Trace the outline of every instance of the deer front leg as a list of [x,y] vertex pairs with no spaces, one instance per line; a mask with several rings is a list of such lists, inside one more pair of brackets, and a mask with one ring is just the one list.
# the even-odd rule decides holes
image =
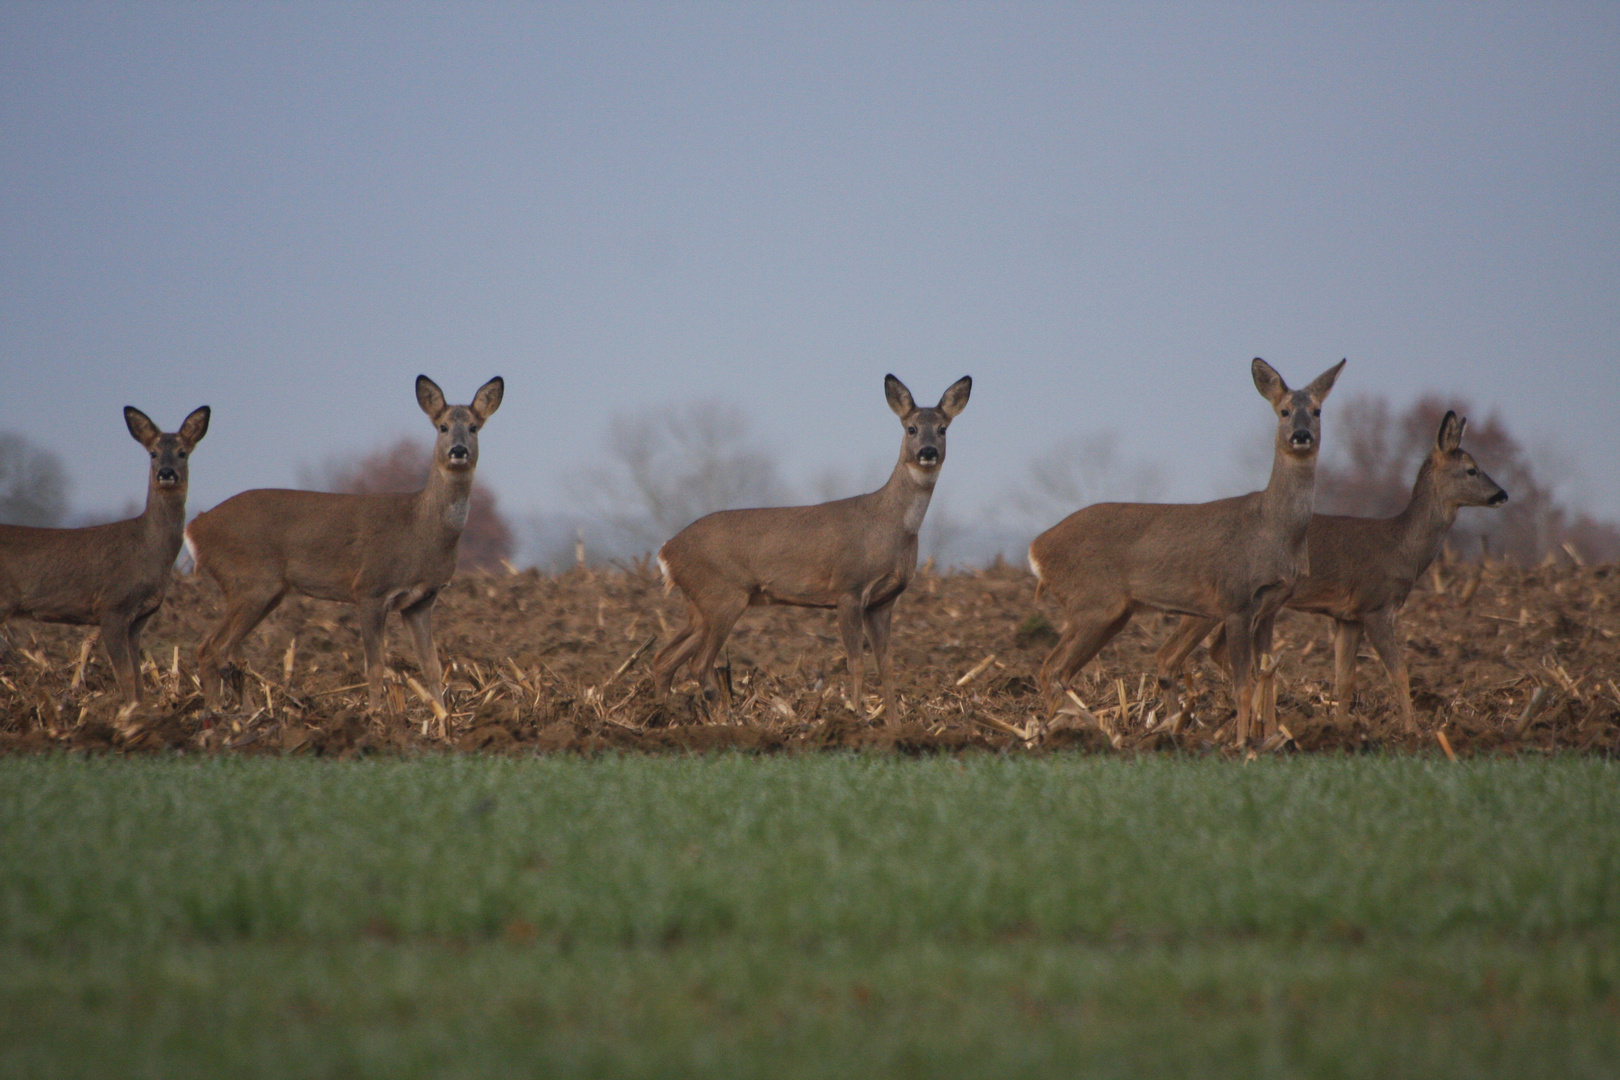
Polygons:
[[889,649],[891,619],[895,602],[891,600],[878,607],[867,610],[864,614],[866,636],[872,647],[882,688],[886,718],[886,727],[892,732],[898,730],[900,723],[897,702],[894,691]]
[[1236,739],[1239,749],[1248,745],[1253,713],[1253,693],[1257,678],[1253,617],[1252,610],[1246,608],[1227,616],[1225,620],[1227,651],[1231,666],[1236,710]]
[[1363,623],[1347,620],[1335,620],[1334,634],[1335,666],[1334,694],[1336,699],[1333,714],[1338,723],[1348,722],[1349,711],[1354,692],[1357,668],[1357,656],[1363,632]]
[[1391,607],[1373,612],[1365,621],[1367,636],[1383,664],[1393,684],[1401,714],[1403,729],[1410,733],[1418,731],[1411,699],[1408,672],[1395,629],[1395,609]]
[[384,650],[387,608],[383,600],[370,598],[358,602],[358,617],[365,659],[365,671],[368,684],[368,708],[375,713],[384,710],[383,689]]
[[437,594],[435,590],[411,606],[401,610],[401,617],[411,634],[428,689],[440,706],[444,705],[442,670],[433,640],[431,618]]
[[837,608],[839,631],[845,649],[850,682],[851,706],[857,717],[865,720],[863,656],[864,647],[863,630],[863,616],[858,597],[848,596],[841,599]]
[[1166,703],[1167,715],[1173,716],[1183,713],[1183,706],[1177,691],[1177,680],[1188,656],[1203,638],[1218,625],[1217,621],[1190,615],[1183,616],[1175,631],[1161,646],[1156,654],[1157,681]]
[[122,613],[107,613],[103,618],[100,625],[102,642],[107,652],[117,681],[126,701],[138,703],[143,698],[138,661],[131,638],[131,620]]

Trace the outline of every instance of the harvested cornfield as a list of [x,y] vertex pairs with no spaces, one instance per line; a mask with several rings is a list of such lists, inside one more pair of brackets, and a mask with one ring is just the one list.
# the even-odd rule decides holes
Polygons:
[[[195,676],[194,645],[221,610],[218,591],[200,576],[178,575],[166,604],[147,630],[144,675],[150,696],[140,709],[122,709],[109,666],[86,630],[20,621],[7,625],[0,653],[0,753],[63,749],[122,752],[354,754],[427,750],[520,753],[736,749],[778,751],[887,746],[906,752],[1090,750],[1228,752],[1232,706],[1229,685],[1200,649],[1188,668],[1186,717],[1172,728],[1152,677],[1153,652],[1173,626],[1170,616],[1142,615],[1088,667],[1075,694],[1053,716],[1040,705],[1033,676],[1055,637],[1056,610],[1034,597],[1034,578],[1013,566],[944,573],[923,569],[897,608],[893,649],[904,715],[899,737],[890,739],[881,720],[859,719],[847,703],[844,659],[831,612],[756,608],[740,622],[721,661],[736,703],[728,719],[705,716],[689,679],[664,703],[651,695],[650,657],[682,620],[682,604],[642,565],[623,569],[460,575],[442,595],[436,614],[437,638],[447,672],[449,714],[438,717],[415,688],[414,657],[397,623],[390,625],[389,714],[368,715],[358,633],[352,608],[293,597],[264,622],[245,647],[238,685],[243,707],[218,716],[205,713]],[[1421,731],[1403,733],[1384,672],[1367,650],[1349,724],[1331,722],[1332,650],[1327,620],[1289,612],[1278,624],[1275,752],[1399,750],[1455,755],[1567,751],[1613,755],[1620,747],[1620,567],[1551,562],[1531,569],[1498,562],[1440,564],[1414,591],[1402,621]]]

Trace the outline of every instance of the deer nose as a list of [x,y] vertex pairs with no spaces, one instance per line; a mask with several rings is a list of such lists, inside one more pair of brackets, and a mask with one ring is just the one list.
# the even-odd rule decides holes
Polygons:
[[447,456],[453,461],[465,461],[468,457],[468,450],[466,446],[461,444],[455,444],[449,450]]
[[939,452],[936,447],[926,446],[919,450],[917,456],[920,463],[929,464],[936,462],[939,458]]
[[178,473],[173,467],[165,467],[160,469],[157,474],[157,478],[160,484],[172,484],[178,482]]
[[1488,499],[1488,505],[1493,506],[1499,505],[1509,500],[1509,494],[1504,490],[1499,490]]
[[1296,447],[1303,448],[1311,446],[1314,440],[1313,434],[1307,430],[1295,430],[1291,435],[1290,440],[1291,444]]

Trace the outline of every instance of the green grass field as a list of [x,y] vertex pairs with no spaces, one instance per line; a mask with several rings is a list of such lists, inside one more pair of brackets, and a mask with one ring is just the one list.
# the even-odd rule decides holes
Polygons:
[[1620,1069],[1620,765],[1593,759],[1302,758],[1251,762],[1050,756],[1034,759],[834,756],[489,760],[473,756],[354,762],[0,758],[0,1076],[1053,1076],[1614,1076]]

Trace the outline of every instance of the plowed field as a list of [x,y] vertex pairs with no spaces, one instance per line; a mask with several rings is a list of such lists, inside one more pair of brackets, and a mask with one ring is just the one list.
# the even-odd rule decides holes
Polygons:
[[[219,593],[201,576],[179,575],[145,639],[148,701],[140,710],[123,709],[99,645],[75,682],[87,630],[18,621],[3,628],[10,647],[0,646],[0,752],[90,751],[351,754],[425,749],[521,753],[738,749],[776,751],[890,745],[880,720],[858,719],[846,701],[845,664],[831,613],[783,608],[754,609],[741,620],[723,657],[736,704],[728,718],[704,716],[689,679],[664,703],[651,696],[651,653],[680,624],[682,606],[645,568],[461,575],[442,595],[434,619],[452,713],[441,722],[412,689],[415,659],[398,621],[390,621],[389,714],[367,714],[358,634],[352,608],[292,598],[261,625],[244,648],[240,710],[208,716],[197,691],[193,648],[220,611]],[[1364,649],[1356,702],[1347,725],[1330,721],[1332,653],[1327,620],[1288,612],[1278,623],[1277,717],[1287,734],[1269,745],[1274,752],[1387,749],[1457,754],[1620,750],[1620,567],[1580,567],[1561,562],[1529,569],[1500,563],[1444,565],[1415,589],[1402,621],[1421,731],[1404,734],[1381,665]],[[897,607],[893,647],[904,716],[896,747],[907,752],[1086,748],[1104,752],[1170,750],[1225,752],[1233,710],[1228,683],[1200,649],[1188,668],[1190,719],[1175,733],[1159,729],[1166,712],[1152,680],[1153,651],[1173,626],[1169,616],[1142,615],[1088,667],[1078,688],[1085,710],[1069,703],[1053,717],[1039,706],[1033,676],[1053,640],[1057,611],[1034,597],[1034,579],[1020,568],[998,566],[978,572],[920,573]]]

